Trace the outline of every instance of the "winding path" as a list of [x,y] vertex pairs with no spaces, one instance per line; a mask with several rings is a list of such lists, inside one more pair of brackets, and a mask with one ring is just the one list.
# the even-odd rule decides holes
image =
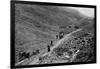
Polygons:
[[53,47],[52,47],[50,52],[43,54],[43,56],[44,56],[51,53],[52,52],[54,48],[56,48],[61,44],[63,44],[63,42],[69,39],[73,33],[75,33],[82,30],[83,29],[78,29],[70,33],[65,35],[62,39],[57,41]]
[[69,39],[73,33],[75,33],[82,30],[83,29],[78,29],[74,31],[73,31],[70,33],[65,35],[62,39],[57,41],[51,49],[51,51],[49,52],[45,52],[47,53],[37,55],[35,58],[33,56],[29,58],[32,60],[24,60],[16,64],[17,65],[21,65],[19,64],[27,63],[24,65],[29,64],[27,65],[35,64],[39,61],[39,57],[42,56],[44,56],[49,54],[54,50],[52,49],[56,48],[61,44],[63,44],[63,42]]

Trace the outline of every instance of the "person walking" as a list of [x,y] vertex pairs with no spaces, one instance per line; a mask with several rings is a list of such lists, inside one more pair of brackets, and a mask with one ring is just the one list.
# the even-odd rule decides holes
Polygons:
[[47,48],[48,46],[48,52],[50,52],[50,46],[48,44]]
[[64,32],[62,31],[60,32],[59,33],[59,39],[62,39],[64,36]]
[[51,39],[50,46],[53,46],[53,41]]

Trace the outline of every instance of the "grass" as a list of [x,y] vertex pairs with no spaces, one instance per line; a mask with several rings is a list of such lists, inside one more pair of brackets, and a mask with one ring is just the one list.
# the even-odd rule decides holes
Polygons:
[[[15,36],[15,46],[16,50],[15,48],[16,54],[16,63],[20,61],[19,55],[17,55],[21,52],[28,52],[30,53],[34,51],[35,50],[39,50],[40,52],[44,50],[45,49],[47,49],[47,45],[51,43],[50,42],[51,40],[56,41],[57,41],[56,36],[60,31],[63,31],[65,35],[66,34],[70,33],[78,28],[82,28],[83,30],[80,32],[76,33],[71,36],[75,37],[80,39],[78,40],[82,40],[79,38],[81,34],[87,33],[90,32],[88,33],[94,34],[94,33],[90,33],[94,30],[93,25],[94,24],[93,19],[88,18],[83,16],[75,10],[72,11],[72,9],[66,8],[66,10],[63,8],[58,7],[60,6],[56,7],[58,6],[51,6],[35,5],[30,5],[20,4],[16,4],[15,7],[15,33],[16,31]],[[72,39],[71,39],[67,42],[67,47],[72,48],[76,47],[76,49],[78,49],[82,46],[74,43],[76,43],[79,41],[75,40],[74,39],[73,37]],[[73,40],[76,41],[72,44],[70,44],[71,40],[72,42]],[[65,46],[66,48],[66,45],[62,44]],[[83,40],[83,36],[82,35],[82,38]],[[60,54],[62,53],[61,51]]]

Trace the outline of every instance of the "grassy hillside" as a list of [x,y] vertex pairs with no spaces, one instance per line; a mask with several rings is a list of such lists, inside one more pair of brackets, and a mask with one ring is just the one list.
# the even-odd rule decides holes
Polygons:
[[47,44],[50,43],[51,40],[56,41],[55,37],[58,32],[59,34],[59,31],[64,31],[66,35],[72,31],[76,30],[78,26],[78,28],[83,28],[83,26],[89,24],[90,28],[91,26],[91,22],[88,21],[92,21],[90,19],[86,19],[87,17],[82,16],[78,11],[67,8],[66,7],[66,11],[64,8],[60,8],[59,6],[53,6],[37,5],[32,5],[20,4],[16,4],[15,7],[15,33],[16,31],[15,37],[16,35],[15,39],[16,53],[16,62],[18,62],[20,58],[19,57],[19,52],[29,51],[32,52],[36,49],[39,49],[40,51],[46,48]]

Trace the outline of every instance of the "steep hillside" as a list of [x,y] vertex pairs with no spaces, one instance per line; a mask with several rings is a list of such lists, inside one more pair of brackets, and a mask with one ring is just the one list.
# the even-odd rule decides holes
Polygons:
[[15,38],[16,54],[16,62],[19,62],[21,58],[19,58],[19,54],[20,52],[24,52],[29,51],[27,52],[32,52],[36,49],[37,51],[37,48],[40,52],[45,49],[46,49],[48,44],[49,44],[51,40],[54,41],[56,41],[56,33],[57,35],[60,31],[64,31],[66,35],[67,34],[79,28],[83,28],[84,25],[90,24],[89,26],[91,26],[91,21],[90,23],[89,20],[84,19],[88,17],[81,16],[79,12],[75,10],[70,9],[66,7],[66,11],[65,9],[58,6],[53,6],[37,5],[32,5],[20,4],[16,4],[15,7],[15,33],[16,31],[15,36],[16,36]]

